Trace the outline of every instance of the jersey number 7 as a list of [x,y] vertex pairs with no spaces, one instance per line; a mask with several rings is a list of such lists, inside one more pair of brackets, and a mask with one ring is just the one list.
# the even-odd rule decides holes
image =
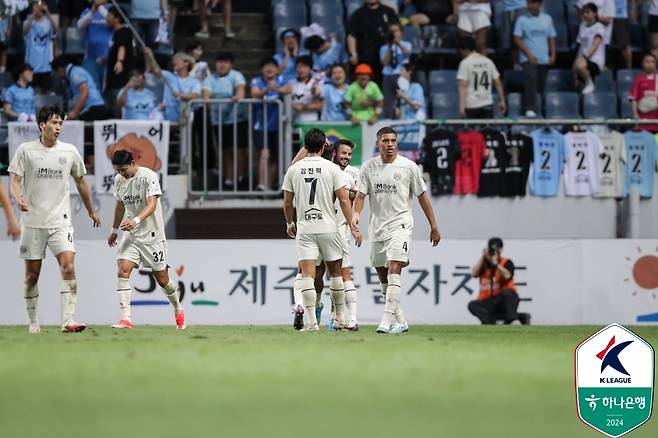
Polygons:
[[305,182],[310,184],[309,205],[314,205],[316,190],[318,179],[316,178],[304,178]]

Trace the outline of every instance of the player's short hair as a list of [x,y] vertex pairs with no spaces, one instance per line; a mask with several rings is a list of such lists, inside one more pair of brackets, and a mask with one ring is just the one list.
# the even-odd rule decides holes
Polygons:
[[460,50],[467,50],[472,52],[476,50],[476,43],[474,38],[470,36],[464,36],[460,38],[459,38],[457,46]]
[[311,56],[305,55],[301,55],[303,56],[298,56],[296,59],[296,65],[300,65],[300,64],[308,66],[311,69],[313,69],[313,60]]
[[234,62],[234,58],[232,54],[227,51],[223,51],[218,53],[216,57],[216,61],[227,61],[231,63],[232,65]]
[[314,153],[318,153],[326,143],[326,137],[325,133],[321,130],[317,128],[312,128],[304,135],[304,146],[309,152]]
[[135,161],[130,151],[126,150],[117,150],[113,153],[112,160],[112,165],[128,165]]
[[40,128],[40,123],[46,123],[54,117],[59,116],[63,120],[65,119],[66,115],[65,111],[56,105],[51,105],[53,106],[48,106],[42,107],[39,111],[37,115],[37,124]]
[[325,144],[325,147],[321,157],[329,161],[332,161],[333,157],[334,149],[335,151],[334,145],[330,144]]
[[114,6],[112,6],[108,9],[107,13],[112,15],[119,20],[120,23],[124,23],[125,22],[123,17],[118,7]]
[[397,137],[397,132],[393,128],[389,126],[386,126],[381,128],[377,131],[376,138],[378,143],[384,135],[387,134],[393,134]]
[[351,149],[354,149],[355,145],[354,144],[351,140],[347,139],[338,139],[333,143],[333,147],[337,152],[341,145],[343,145],[347,146]]

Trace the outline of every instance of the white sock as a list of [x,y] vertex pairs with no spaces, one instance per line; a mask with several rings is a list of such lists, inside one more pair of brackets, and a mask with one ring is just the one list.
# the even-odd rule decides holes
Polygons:
[[177,291],[177,287],[175,283],[171,280],[164,288],[162,288],[166,296],[170,302],[173,306],[176,313],[180,312],[182,309],[179,299],[179,295]]
[[24,294],[27,312],[30,323],[34,324],[38,323],[37,312],[37,308],[39,292],[38,285],[30,286],[26,283],[24,285]]
[[345,290],[344,283],[342,277],[331,277],[330,280],[330,291],[334,309],[335,311],[335,318],[339,324],[345,324]]
[[353,325],[357,324],[357,293],[353,282],[352,280],[344,282],[345,290],[345,303],[347,310],[347,315],[348,323]]
[[65,325],[72,321],[75,313],[77,302],[77,280],[60,280],[60,301],[63,325]]
[[302,294],[305,311],[306,316],[308,325],[311,326],[318,323],[315,315],[316,301],[316,292],[314,286],[314,282],[313,278],[309,277],[303,277],[300,281],[300,285],[302,290]]
[[400,274],[390,274],[387,276],[388,284],[386,291],[386,300],[384,308],[384,313],[381,325],[389,326],[395,323],[395,314],[399,301],[401,288],[400,287]]
[[117,295],[119,300],[121,315],[121,319],[131,320],[131,288],[130,284],[129,279],[125,278],[118,278],[117,291]]
[[293,284],[293,297],[295,308],[299,305],[303,306],[302,291],[300,283],[300,281],[302,277],[301,273],[298,273],[295,278],[295,280]]
[[407,324],[406,320],[402,311],[400,303],[398,301],[398,303],[395,314],[395,319],[398,324],[405,325]]

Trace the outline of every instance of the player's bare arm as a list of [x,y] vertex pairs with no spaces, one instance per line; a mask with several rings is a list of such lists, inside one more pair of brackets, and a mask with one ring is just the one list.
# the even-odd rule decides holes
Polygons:
[[11,172],[10,181],[10,188],[11,194],[16,201],[21,211],[27,211],[28,208],[27,203],[21,192],[22,177],[19,176]]
[[[335,194],[339,202],[339,205],[344,216],[347,222],[351,224],[353,216],[352,204],[349,198],[348,190],[345,188],[341,188],[337,190],[336,189]],[[360,232],[357,228],[356,230],[352,229],[352,233],[355,239],[355,243],[357,247],[360,247],[362,242],[362,237]]]
[[293,219],[294,214],[293,203],[294,194],[292,192],[284,191],[284,201],[283,206],[284,214],[286,222],[286,231],[287,235],[291,238],[296,238],[296,225]]
[[308,156],[308,152],[306,148],[302,146],[296,155],[293,159],[291,165],[294,164],[299,161]]
[[97,214],[94,207],[89,186],[84,176],[80,176],[75,179],[76,186],[81,198],[90,218],[92,219],[93,223],[93,227],[100,227],[101,223],[100,219]]
[[7,235],[11,237],[13,241],[19,238],[20,234],[20,227],[14,215],[12,207],[9,198],[3,185],[0,185],[0,204],[5,212],[7,223]]
[[364,206],[365,200],[365,194],[359,191],[354,200],[353,205],[353,212],[351,221],[349,222],[353,233],[356,232],[360,232],[359,229],[360,214]]
[[438,225],[435,216],[427,191],[424,191],[418,198],[419,203],[430,225],[431,230],[430,235],[430,241],[432,244],[432,246],[436,246],[440,243],[441,238]]
[[137,228],[139,224],[154,213],[156,209],[159,196],[148,196],[146,199],[146,205],[135,218],[127,218],[122,221],[119,228],[124,231],[131,231]]
[[118,233],[117,232],[125,213],[125,207],[123,202],[117,201],[116,203],[114,215],[111,232],[107,240],[110,247],[116,246],[117,242]]

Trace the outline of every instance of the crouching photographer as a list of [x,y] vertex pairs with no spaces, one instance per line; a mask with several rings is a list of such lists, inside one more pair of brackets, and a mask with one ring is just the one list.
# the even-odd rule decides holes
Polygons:
[[472,269],[472,276],[479,279],[480,289],[478,299],[469,302],[468,307],[469,311],[480,320],[482,324],[495,324],[497,319],[502,319],[507,325],[519,318],[517,311],[519,301],[514,280],[514,265],[512,261],[502,256],[503,241],[498,237],[489,238],[488,244],[479,260]]

